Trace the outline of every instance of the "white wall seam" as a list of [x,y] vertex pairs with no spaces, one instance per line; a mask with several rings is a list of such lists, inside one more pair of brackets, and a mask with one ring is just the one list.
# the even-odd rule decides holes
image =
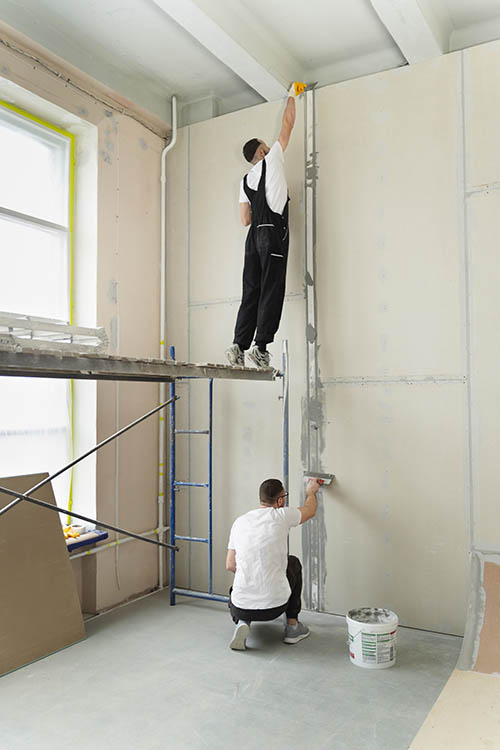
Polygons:
[[[119,189],[120,181],[120,130],[118,124],[117,137],[117,151],[116,164],[117,176],[115,221],[116,229],[116,249],[115,253],[116,263],[116,279],[121,278],[119,273],[120,257],[120,229],[119,225],[120,215],[120,193]],[[120,526],[120,515],[119,511],[120,499],[120,441],[119,438],[115,440],[115,466],[114,489],[114,525]],[[120,355],[120,291],[118,283],[117,285],[116,310],[117,329],[116,350],[116,354]],[[115,432],[120,429],[120,382],[115,382]],[[118,544],[115,548],[114,560],[115,576],[117,588],[121,589],[120,573],[119,569],[120,553]],[[115,539],[119,540],[119,534],[115,533]]]
[[468,197],[477,194],[492,192],[500,190],[500,182],[493,182],[468,187],[465,192],[466,197]]
[[455,384],[464,385],[467,381],[467,377],[463,375],[435,376],[436,375],[422,376],[414,376],[408,375],[404,376],[371,377],[369,376],[337,377],[327,378],[322,381],[322,386],[327,387],[331,387],[339,385],[384,385],[396,384],[417,385],[440,385]]
[[[191,239],[192,204],[191,183],[191,177],[192,173],[191,164],[191,143],[192,127],[188,125],[187,132],[187,260],[188,266],[187,289],[188,324],[188,339],[187,343],[188,351],[188,362],[192,361],[191,355],[192,335],[191,294],[191,258],[192,254]],[[189,379],[188,383],[187,406],[187,430],[192,429],[192,407],[193,381]],[[187,491],[188,531],[188,535],[193,537],[192,528],[192,488],[188,487],[183,490]],[[187,435],[187,455],[188,477],[187,481],[191,481],[189,478],[193,476],[192,468],[192,444],[191,435]],[[187,547],[188,553],[188,588],[193,588],[192,583],[192,569],[193,543],[188,543]]]
[[[188,306],[192,308],[222,305],[239,305],[241,302],[241,295],[237,297],[228,297],[227,299],[205,300],[190,302]],[[305,294],[302,290],[301,292],[292,292],[285,294],[285,300],[295,300],[293,299],[305,300]]]
[[463,348],[462,352],[463,368],[466,375],[466,388],[464,392],[464,418],[465,458],[464,465],[466,529],[468,535],[469,549],[474,548],[475,536],[474,489],[473,421],[472,384],[471,319],[470,256],[470,241],[466,187],[468,183],[468,173],[467,135],[468,119],[466,110],[467,98],[464,51],[458,56],[458,87],[457,94],[458,116],[457,151],[458,190],[457,195],[459,203],[459,240],[461,244],[462,262],[462,273],[461,306],[462,312]]
[[[500,545],[497,546],[493,545],[487,545],[483,546],[478,544],[471,549],[471,553],[475,553],[483,555],[491,555],[495,556],[500,555]],[[491,561],[496,563],[494,564],[498,564],[498,559],[496,558]]]

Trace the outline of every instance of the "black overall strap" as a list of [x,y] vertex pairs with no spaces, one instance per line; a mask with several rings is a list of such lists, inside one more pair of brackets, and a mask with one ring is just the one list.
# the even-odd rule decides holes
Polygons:
[[250,202],[252,214],[252,226],[256,226],[269,223],[281,228],[284,233],[288,226],[288,196],[282,215],[272,211],[267,202],[266,193],[266,181],[267,163],[263,158],[260,179],[256,190],[251,189],[248,185],[247,180],[247,175],[244,176],[243,184],[245,192]]
[[248,198],[251,204],[255,196],[257,191],[256,191],[252,189],[248,186],[247,179],[248,175],[247,174],[244,176],[243,183],[244,191]]

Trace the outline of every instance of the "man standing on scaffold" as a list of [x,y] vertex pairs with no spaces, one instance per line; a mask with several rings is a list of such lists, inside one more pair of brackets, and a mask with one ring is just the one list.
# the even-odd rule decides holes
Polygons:
[[[240,183],[240,216],[243,226],[250,226],[245,245],[242,298],[236,321],[233,344],[225,351],[230,365],[245,366],[245,350],[250,360],[259,368],[270,367],[270,354],[267,350],[267,344],[271,343],[279,326],[283,306],[289,242],[288,219],[288,191],[284,167],[284,153],[289,141],[296,117],[295,98],[305,90],[305,84],[294,82],[291,86],[283,116],[281,132],[278,139],[270,149],[261,139],[253,138],[243,146],[243,155],[253,166]],[[255,333],[255,344],[251,345]]]

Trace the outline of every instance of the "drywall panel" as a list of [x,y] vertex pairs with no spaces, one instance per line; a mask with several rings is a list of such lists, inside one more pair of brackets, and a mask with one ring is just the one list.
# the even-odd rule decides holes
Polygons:
[[[160,157],[163,141],[129,118],[109,112],[99,127],[98,294],[98,323],[105,326],[110,339],[110,351],[117,354],[150,357],[158,355],[160,342],[159,329],[160,247]],[[158,417],[154,416],[97,454],[97,517],[138,532],[147,531],[157,526],[158,436]],[[132,542],[120,548],[99,555],[97,562],[97,609],[105,608],[155,586],[157,582],[157,553],[151,545]],[[99,383],[97,393],[97,439],[101,440],[151,409],[158,401],[158,386],[153,384]]]
[[440,750],[451,747],[455,750],[469,750],[483,748],[494,748],[500,746],[500,727],[498,719],[500,708],[500,681],[498,677],[470,672],[455,670],[451,676],[442,692],[411,745],[409,750]]
[[500,181],[500,153],[498,147],[498,134],[500,126],[500,93],[498,85],[498,71],[500,64],[500,41],[496,41],[474,47],[463,52],[465,78],[464,82],[467,146],[467,188]]
[[[231,342],[240,299],[245,230],[239,223],[238,189],[239,181],[247,168],[241,153],[241,144],[256,134],[271,141],[279,131],[283,102],[256,111],[252,109],[179,130],[176,145],[167,158],[167,345],[175,345],[177,358],[182,360],[225,362],[224,350]],[[225,569],[225,555],[230,525],[237,515],[253,506],[256,499],[263,469],[256,460],[252,489],[229,494],[224,488],[228,480],[237,482],[240,475],[239,463],[245,443],[231,456],[229,477],[225,445],[240,445],[242,424],[244,435],[256,434],[251,424],[246,426],[247,413],[240,413],[241,398],[254,403],[264,398],[263,414],[255,417],[268,418],[267,397],[269,393],[277,420],[271,464],[268,468],[272,475],[281,475],[281,402],[277,400],[282,384],[237,383],[217,381],[215,385],[214,482],[222,482],[223,490],[214,491],[214,587],[221,593],[226,593],[232,577]],[[281,368],[281,339],[289,335],[294,381],[301,381],[304,340],[303,295],[298,277],[302,272],[303,236],[301,228],[303,164],[302,117],[299,113],[293,138],[285,155],[292,199],[291,216],[292,236],[287,289],[282,325],[272,346],[273,364]],[[207,493],[204,489],[188,488],[177,491],[177,533],[205,537],[208,528]],[[180,552],[176,554],[176,579],[179,586],[206,590],[208,581],[208,553],[206,545],[179,541]],[[178,385],[177,422],[179,427],[206,428],[208,416],[207,382]],[[176,475],[178,479],[206,481],[208,474],[206,437],[191,438],[178,436]],[[300,389],[295,400],[293,432],[300,437]],[[295,472],[295,481],[301,481],[301,464],[296,460],[289,471]],[[235,506],[234,495],[243,501]],[[232,237],[231,253],[227,252]]]
[[[220,380],[214,383],[214,452],[213,456],[214,496],[213,524],[214,532],[214,587],[217,592],[226,594],[233,576],[225,571],[225,558],[230,527],[237,516],[258,506],[258,487],[263,480],[270,477],[282,478],[282,386],[280,380],[270,383]],[[303,301],[293,298],[287,301],[277,343],[273,346],[275,365],[281,367],[281,338],[289,338],[291,370],[290,397],[290,504],[296,506],[302,503],[301,430],[301,398],[304,388],[302,363],[304,354],[304,320]],[[195,359],[202,361],[210,360],[212,351],[220,346],[220,333],[224,322],[235,314],[235,305],[210,305],[192,310],[192,348]],[[198,436],[190,439],[190,472],[195,481],[205,481],[208,474],[206,438]],[[207,424],[206,382],[192,387],[190,406],[190,423],[193,429],[203,429]],[[207,528],[206,492],[194,489],[191,493],[191,534],[204,536]],[[207,551],[203,545],[195,545],[191,553],[191,588],[207,589]],[[300,554],[300,531],[292,542],[294,552]]]
[[500,322],[500,302],[498,292],[500,285],[500,266],[498,258],[498,218],[500,211],[500,192],[475,194],[469,201],[471,317],[472,376],[473,429],[473,458],[475,543],[479,548],[496,549],[500,541],[500,515],[498,511],[498,447],[500,436],[500,387],[498,375],[500,364],[500,354],[497,341]]
[[[245,238],[248,230],[241,225],[239,215],[239,182],[250,167],[242,155],[242,145],[252,137],[258,137],[271,146],[279,135],[285,101],[277,101],[190,126],[188,137],[189,168],[190,244],[189,248],[190,290],[190,302],[214,301],[240,297]],[[287,292],[301,292],[303,284],[303,181],[304,177],[302,100],[298,100],[296,123],[284,158],[290,196],[290,247],[287,280]]]
[[463,384],[394,384],[338,385],[327,388],[326,396],[327,421],[324,460],[336,475],[336,483],[323,493],[328,544],[326,550],[326,598],[328,611],[341,614],[356,606],[387,606],[397,612],[401,624],[455,634],[463,634],[467,603],[468,543],[465,524],[464,431]]
[[[323,492],[324,519],[313,532],[325,543],[327,575],[325,585],[327,609],[336,612],[369,603],[392,605],[405,624],[461,634],[465,617],[469,519],[476,515],[476,530],[491,529],[490,544],[498,538],[493,502],[493,458],[480,441],[495,445],[495,392],[490,373],[498,370],[492,345],[486,343],[497,316],[487,307],[497,276],[489,244],[495,223],[494,205],[481,216],[470,210],[472,321],[472,403],[473,493],[469,493],[467,371],[462,174],[461,55],[451,55],[417,66],[340,84],[317,91],[317,143],[319,164],[316,266],[320,377],[327,424],[320,437],[323,467],[337,475],[339,484]],[[172,232],[184,240],[184,257],[176,256],[173,295],[180,301],[173,320],[184,351],[179,356],[202,361],[220,361],[231,336],[239,300],[242,250],[236,203],[227,215],[239,179],[238,152],[219,148],[219,141],[230,145],[243,120],[254,125],[258,136],[260,123],[279,122],[279,106],[263,106],[189,128],[180,149],[169,158],[184,192]],[[239,498],[254,497],[259,482],[254,477],[278,450],[272,429],[261,430],[260,419],[272,423],[273,407],[255,384],[216,384],[216,393],[225,410],[215,451],[215,483],[228,472],[228,482],[216,494],[225,517],[214,516],[216,589],[223,594],[232,577],[223,570],[227,534],[233,518],[249,507]],[[286,330],[296,352],[290,360],[295,383],[290,403],[292,418],[292,492],[299,496],[305,452],[300,444],[306,393],[306,372],[302,263],[291,271],[281,333]],[[201,588],[206,580],[206,550],[195,548],[184,567],[191,586]],[[185,523],[201,535],[207,518],[194,491],[183,509]],[[201,396],[191,394],[191,425],[198,426],[205,409]],[[202,445],[188,450],[191,470],[207,468]],[[208,195],[206,187],[215,171],[223,177]],[[311,547],[304,538],[304,554],[312,565]],[[239,260],[227,252],[228,244],[239,249]],[[292,551],[300,549],[300,534],[292,538]],[[245,452],[234,441],[235,433],[244,440]],[[224,244],[220,243],[220,225],[225,225]],[[246,411],[236,393],[252,406]]]
[[322,377],[460,373],[462,367],[460,323],[461,257],[457,197],[458,115],[457,78],[459,71],[459,55],[451,55],[422,64],[320,89],[317,94],[319,168],[316,260],[317,264],[318,330],[320,345],[320,365]]
[[118,153],[107,156],[119,159],[119,180],[116,190],[118,221],[117,249],[118,253],[117,301],[119,318],[119,346],[121,355],[142,357],[157,356],[159,351],[160,261],[160,157],[164,142],[132,119],[121,116],[118,124],[119,130]]

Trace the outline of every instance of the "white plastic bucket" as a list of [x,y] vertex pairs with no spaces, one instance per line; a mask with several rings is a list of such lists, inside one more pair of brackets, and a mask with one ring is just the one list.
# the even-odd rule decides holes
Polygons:
[[346,617],[348,628],[348,644],[351,663],[364,668],[373,669],[387,668],[394,665],[396,658],[396,641],[398,621],[397,614],[387,609],[374,607],[353,609],[349,611]]

